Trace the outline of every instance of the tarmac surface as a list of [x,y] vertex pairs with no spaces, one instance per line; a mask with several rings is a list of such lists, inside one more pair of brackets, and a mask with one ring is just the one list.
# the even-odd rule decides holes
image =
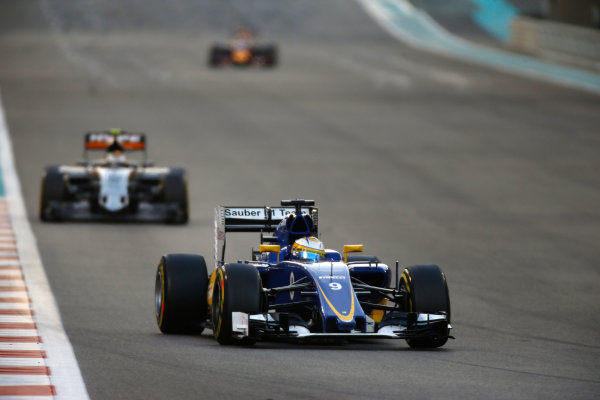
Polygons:
[[[347,0],[276,1],[250,0],[189,1],[125,0],[117,2],[84,1],[2,0],[0,4],[0,86],[26,205],[51,286],[92,399],[295,399],[457,399],[588,399],[600,396],[600,135],[600,96],[503,73],[414,50],[388,36],[355,3]],[[336,345],[307,345],[260,343],[251,348],[219,346],[207,329],[201,336],[166,336],[159,333],[153,313],[154,276],[161,254],[186,251],[204,255],[211,266],[213,251],[213,210],[216,205],[277,205],[282,198],[314,198],[319,206],[322,240],[330,249],[357,242],[389,264],[438,263],[448,276],[455,339],[437,351],[411,351],[403,341],[374,341]],[[71,163],[81,158],[84,131],[115,127],[147,132],[149,157],[159,165],[181,166],[188,170],[192,218],[187,226],[125,223],[41,223],[38,218],[40,173],[46,165]],[[206,66],[208,47],[242,25],[258,29],[263,39],[278,44],[282,63],[274,70],[231,68],[216,71]],[[259,235],[242,235],[228,240],[228,260],[247,259]]]

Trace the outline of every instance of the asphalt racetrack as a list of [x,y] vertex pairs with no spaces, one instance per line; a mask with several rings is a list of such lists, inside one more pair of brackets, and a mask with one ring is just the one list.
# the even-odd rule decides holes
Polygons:
[[[353,0],[147,1],[0,0],[0,86],[23,193],[46,270],[91,399],[591,399],[600,397],[600,95],[503,73],[415,50],[388,36]],[[391,264],[437,263],[449,279],[455,340],[436,351],[413,351],[402,341],[309,345],[262,343],[250,348],[220,346],[207,330],[200,336],[166,336],[159,333],[153,314],[154,275],[159,257],[166,252],[202,253],[212,266],[213,244],[213,210],[216,205],[277,205],[282,198],[314,198],[319,206],[322,239],[327,247],[340,249],[344,244],[364,243],[366,251]],[[147,132],[150,158],[160,165],[182,166],[188,170],[192,216],[189,225],[89,223],[41,223],[38,218],[39,175],[46,165],[74,162],[82,157],[84,131],[113,127]],[[242,25],[258,29],[264,39],[278,44],[282,63],[275,70],[247,69],[210,70],[206,65],[208,47]],[[228,242],[229,260],[247,259],[259,236],[243,235]]]

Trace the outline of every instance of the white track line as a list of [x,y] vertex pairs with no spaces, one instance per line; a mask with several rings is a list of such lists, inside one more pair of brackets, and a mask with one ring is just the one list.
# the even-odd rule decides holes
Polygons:
[[393,36],[414,47],[432,52],[449,56],[473,63],[490,67],[501,71],[587,90],[597,93],[600,92],[600,75],[594,73],[567,67],[533,58],[472,43],[449,32],[435,21],[425,12],[415,7],[407,0],[356,0],[365,10],[382,28]]
[[[45,364],[51,368],[51,377],[44,376],[40,377],[19,375],[8,375],[0,376],[0,384],[7,385],[15,384],[22,385],[53,385],[56,391],[55,399],[87,400],[89,397],[71,344],[64,330],[56,301],[51,291],[32,230],[29,223],[13,158],[11,142],[0,97],[0,159],[6,200],[10,213],[12,225],[17,242],[18,253],[21,259],[14,263],[8,263],[4,260],[0,260],[0,266],[13,265],[22,265],[23,272],[26,279],[28,292],[33,301],[31,305],[35,311],[37,331],[33,336],[41,336],[44,342],[44,348],[47,357]],[[8,330],[0,330],[0,336],[8,336]],[[10,238],[10,235],[0,235],[0,239],[5,238]],[[22,379],[32,379],[26,382]],[[28,307],[29,303],[22,303]]]

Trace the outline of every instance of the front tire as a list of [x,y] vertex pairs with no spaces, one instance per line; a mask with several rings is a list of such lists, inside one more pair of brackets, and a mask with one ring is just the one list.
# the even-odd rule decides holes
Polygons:
[[187,254],[169,254],[162,257],[158,266],[155,283],[155,315],[159,329],[165,334],[184,333],[193,333],[200,334],[204,328],[208,310],[206,294],[208,286],[208,279],[206,263],[203,256]]
[[217,45],[213,45],[209,50],[208,61],[208,66],[211,68],[215,68],[219,67],[224,60],[230,58],[230,50],[221,46]]
[[214,46],[210,48],[208,58],[208,66],[212,68],[214,68],[218,66],[218,49]]
[[58,166],[50,166],[46,168],[41,181],[39,211],[39,216],[41,220],[46,222],[60,220],[57,210],[53,209],[53,203],[60,203],[64,201],[66,196],[66,184]]
[[218,269],[214,289],[212,301],[212,312],[213,330],[216,340],[222,345],[236,344],[249,345],[254,344],[255,340],[248,337],[241,339],[235,338],[232,332],[232,312],[244,312],[250,314],[256,314],[262,312],[262,284],[259,272],[255,267],[247,264],[226,264],[225,266]]
[[[448,286],[445,276],[441,270],[437,265],[420,265],[408,267],[404,270],[400,278],[399,285],[400,289],[408,292],[408,302],[406,312],[427,313],[433,314],[442,312],[446,313],[449,324],[451,313]],[[447,342],[449,333],[447,328],[442,332],[437,332],[431,336],[406,339],[406,341],[411,348],[435,348],[443,346]]]

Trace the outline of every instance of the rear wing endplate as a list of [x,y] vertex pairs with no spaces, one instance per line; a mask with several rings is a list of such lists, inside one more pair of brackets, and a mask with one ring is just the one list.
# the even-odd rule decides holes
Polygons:
[[[215,208],[215,266],[223,265],[224,261],[227,232],[274,232],[281,220],[291,213],[297,212],[295,207],[279,206],[272,207],[268,206],[219,206]],[[300,207],[302,212],[307,214],[312,217],[315,229],[318,229],[318,209],[313,206]]]

